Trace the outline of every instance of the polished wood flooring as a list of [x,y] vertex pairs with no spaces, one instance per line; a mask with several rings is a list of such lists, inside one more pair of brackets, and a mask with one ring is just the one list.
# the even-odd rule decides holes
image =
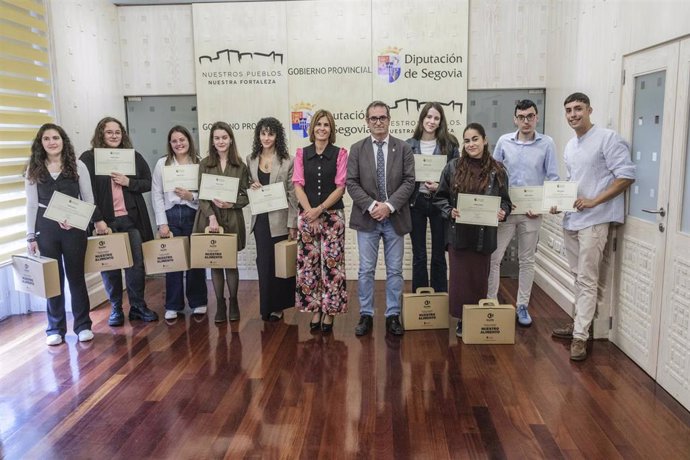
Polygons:
[[[282,322],[264,324],[258,316],[258,283],[244,280],[240,286],[241,323],[218,327],[213,323],[214,306],[201,320],[188,315],[171,323],[127,323],[121,328],[108,328],[106,305],[93,311],[95,341],[81,345],[71,331],[64,346],[48,347],[44,344],[45,315],[40,313],[10,318],[0,324],[0,456],[8,459],[155,458],[185,459],[222,458],[401,458],[427,459],[464,458],[559,458],[608,459],[621,458],[690,459],[690,414],[609,341],[590,342],[590,358],[582,363],[570,362],[568,343],[550,338],[550,329],[568,318],[537,286],[533,293],[533,327],[518,329],[516,345],[467,346],[454,337],[454,331],[410,331],[402,338],[386,337],[382,308],[376,314],[373,335],[357,339],[352,331],[357,321],[356,282],[349,283],[352,312],[336,320],[333,335],[309,334],[310,315],[288,310]],[[162,315],[163,279],[148,280],[148,303]],[[515,281],[504,279],[500,294],[514,302]],[[376,296],[383,306],[384,284],[379,281]]]

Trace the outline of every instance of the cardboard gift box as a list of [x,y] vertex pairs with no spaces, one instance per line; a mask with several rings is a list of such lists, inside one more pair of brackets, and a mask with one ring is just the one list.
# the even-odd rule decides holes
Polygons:
[[189,241],[188,237],[171,237],[148,241],[142,244],[142,248],[144,260],[145,270],[147,274],[158,274],[172,272],[185,271],[189,269]]
[[275,276],[278,278],[290,278],[296,276],[297,243],[295,240],[284,240],[275,244],[274,248],[275,260]]
[[213,233],[193,233],[190,238],[190,268],[237,268],[237,234]]
[[117,269],[128,268],[133,265],[133,261],[130,244],[129,234],[126,232],[103,235],[97,235],[88,238],[85,259],[85,265],[84,269],[85,273],[106,271]]
[[497,300],[492,299],[479,300],[479,305],[464,305],[463,310],[463,332],[462,339],[465,344],[514,344],[515,340],[515,325],[516,317],[515,308],[511,305],[499,305]]
[[13,255],[12,259],[14,278],[14,283],[16,291],[25,292],[43,298],[49,298],[57,296],[61,294],[59,271],[57,260],[45,257],[29,255]]
[[449,302],[447,293],[436,293],[433,288],[418,288],[415,293],[404,293],[402,304],[402,322],[405,330],[442,329],[449,329]]

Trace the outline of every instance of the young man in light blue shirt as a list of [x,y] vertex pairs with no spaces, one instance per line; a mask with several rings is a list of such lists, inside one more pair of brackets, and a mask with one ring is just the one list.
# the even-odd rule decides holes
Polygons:
[[[578,196],[573,206],[578,212],[566,212],[563,220],[564,240],[568,262],[575,277],[575,311],[574,322],[553,330],[554,337],[571,339],[570,360],[583,361],[587,356],[586,345],[589,334],[589,328],[596,311],[599,268],[607,238],[610,223],[624,223],[624,192],[635,180],[635,166],[631,160],[629,145],[614,131],[593,125],[590,119],[592,111],[589,98],[584,93],[573,93],[564,100],[566,119],[576,135],[567,143],[564,154],[568,180],[578,182]],[[558,212],[552,208],[551,213]]]
[[[533,101],[526,99],[518,102],[514,112],[514,122],[518,130],[500,137],[494,149],[493,155],[495,159],[503,163],[509,173],[509,187],[532,186],[540,186],[547,180],[558,180],[558,166],[555,150],[555,145],[551,137],[536,132],[538,113],[536,105]],[[518,236],[519,283],[517,298],[517,317],[519,325],[526,327],[531,326],[532,320],[528,312],[528,308],[534,276],[535,254],[542,220],[539,208],[520,215],[511,214],[505,221],[498,224],[497,247],[491,258],[487,298],[497,299],[500,274],[500,265],[507,247],[516,232]]]

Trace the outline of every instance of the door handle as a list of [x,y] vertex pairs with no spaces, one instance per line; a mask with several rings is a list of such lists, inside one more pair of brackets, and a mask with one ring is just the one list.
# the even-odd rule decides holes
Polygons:
[[664,208],[662,207],[657,210],[651,209],[642,209],[642,211],[647,213],[654,214],[658,214],[662,217],[666,216],[666,212]]

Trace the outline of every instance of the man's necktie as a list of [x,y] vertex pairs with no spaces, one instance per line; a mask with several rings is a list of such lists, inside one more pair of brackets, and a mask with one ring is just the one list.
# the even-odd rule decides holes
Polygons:
[[378,148],[377,151],[377,185],[379,196],[379,201],[386,201],[387,197],[386,189],[385,170],[385,165],[384,154],[383,149],[384,141],[374,141]]

